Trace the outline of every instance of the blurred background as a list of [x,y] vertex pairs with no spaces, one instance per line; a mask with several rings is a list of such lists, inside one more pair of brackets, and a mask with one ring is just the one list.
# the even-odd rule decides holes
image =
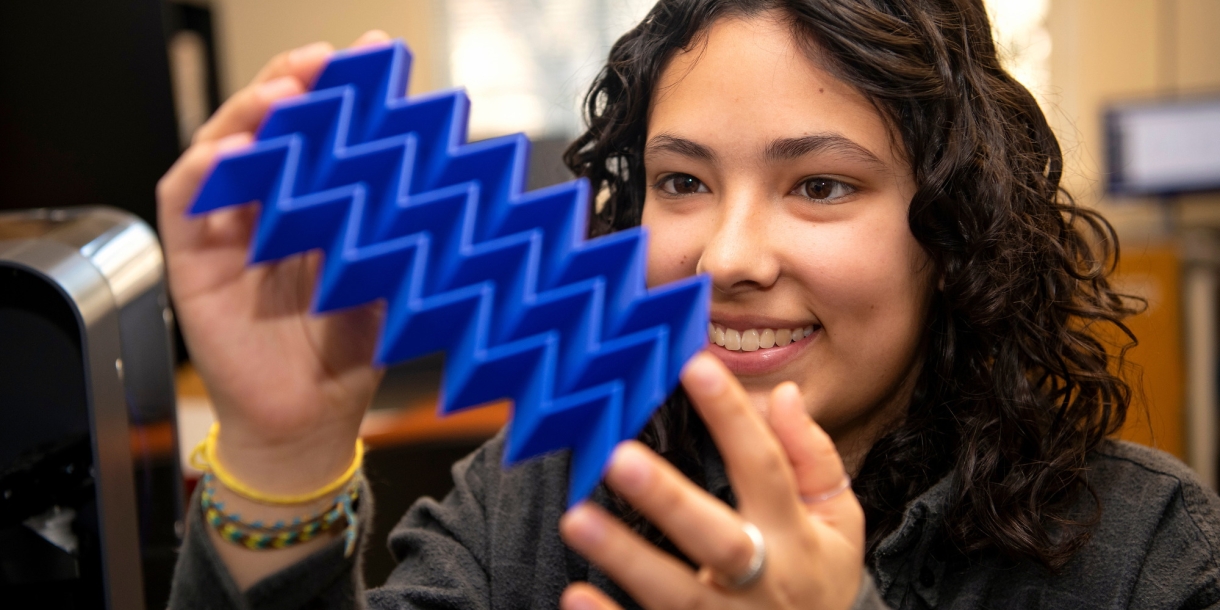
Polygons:
[[[321,39],[343,46],[374,27],[406,40],[415,54],[410,94],[463,85],[472,99],[471,140],[524,131],[533,141],[530,188],[568,180],[558,155],[581,128],[579,102],[614,40],[646,14],[650,0],[349,0],[43,0],[0,3],[0,210],[102,204],[129,210],[155,226],[154,185],[201,123],[229,95],[243,86],[274,53]],[[1123,249],[1117,280],[1126,291],[1147,298],[1149,310],[1129,322],[1141,343],[1129,352],[1133,376],[1144,384],[1122,436],[1164,449],[1190,463],[1210,485],[1216,486],[1218,424],[1217,290],[1220,265],[1220,194],[1211,187],[1126,189],[1113,168],[1120,110],[1133,105],[1216,103],[1220,89],[1220,0],[987,0],[1008,69],[1033,91],[1060,137],[1068,162],[1065,185],[1081,204],[1101,209],[1120,231]],[[449,485],[448,465],[492,435],[508,416],[505,404],[438,421],[431,413],[441,361],[432,358],[391,370],[363,430],[371,450],[367,467],[379,502],[373,540],[381,540],[416,496],[444,494]],[[177,378],[179,451],[183,454],[203,437],[212,419],[207,394],[181,351]],[[373,549],[365,563],[369,582],[380,583],[390,570],[389,552]],[[175,451],[169,435],[161,450]]]

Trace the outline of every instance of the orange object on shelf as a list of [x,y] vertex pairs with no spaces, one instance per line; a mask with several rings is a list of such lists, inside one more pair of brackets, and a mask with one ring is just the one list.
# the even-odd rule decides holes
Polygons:
[[129,439],[131,454],[135,456],[145,456],[150,459],[158,459],[167,458],[173,455],[175,443],[174,437],[175,431],[173,426],[170,422],[165,421],[141,426],[131,426],[129,430]]
[[[1133,389],[1132,401],[1126,423],[1118,435],[1122,438],[1161,449],[1182,459],[1186,458],[1184,440],[1184,389],[1185,385],[1181,306],[1180,257],[1176,249],[1168,244],[1124,250],[1112,282],[1120,292],[1145,298],[1148,302],[1147,310],[1128,319],[1126,323],[1140,343],[1128,351],[1127,360],[1131,365],[1126,376]],[[1120,338],[1115,331],[1109,337],[1113,346]]]

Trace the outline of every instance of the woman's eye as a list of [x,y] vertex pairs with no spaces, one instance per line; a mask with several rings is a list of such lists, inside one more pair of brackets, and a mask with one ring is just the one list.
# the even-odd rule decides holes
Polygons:
[[825,201],[839,199],[855,192],[855,188],[841,181],[829,178],[811,178],[800,183],[794,191],[797,194],[813,200]]
[[673,174],[663,178],[657,185],[662,191],[672,195],[686,195],[705,192],[708,192],[706,186],[696,177],[686,174]]

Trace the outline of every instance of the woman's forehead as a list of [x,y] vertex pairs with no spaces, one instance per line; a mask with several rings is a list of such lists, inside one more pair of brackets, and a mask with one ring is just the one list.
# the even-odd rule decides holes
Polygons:
[[836,136],[852,142],[887,164],[897,164],[889,126],[873,104],[862,94],[818,65],[811,57],[807,45],[799,44],[789,23],[773,14],[764,13],[749,17],[733,17],[717,20],[692,46],[674,55],[660,76],[649,113],[648,141],[662,135],[693,141],[710,148],[745,154],[765,155],[773,151],[775,142],[797,140],[814,136]]

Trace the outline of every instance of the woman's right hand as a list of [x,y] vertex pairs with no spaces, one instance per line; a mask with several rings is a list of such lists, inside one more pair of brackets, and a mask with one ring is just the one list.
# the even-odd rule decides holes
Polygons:
[[[200,217],[187,217],[186,210],[220,152],[246,146],[274,101],[305,92],[334,51],[328,43],[317,43],[275,56],[249,85],[236,93],[197,131],[190,146],[157,185],[159,225],[166,257],[169,288],[190,355],[214,402],[221,428],[217,451],[226,468],[244,482],[268,493],[290,494],[314,488],[342,472],[350,462],[360,422],[382,374],[371,365],[382,310],[374,305],[316,317],[309,310],[320,258],[318,252],[248,267],[250,238],[257,219],[255,204],[217,211]],[[373,31],[361,36],[354,47],[387,42],[387,34]]]

